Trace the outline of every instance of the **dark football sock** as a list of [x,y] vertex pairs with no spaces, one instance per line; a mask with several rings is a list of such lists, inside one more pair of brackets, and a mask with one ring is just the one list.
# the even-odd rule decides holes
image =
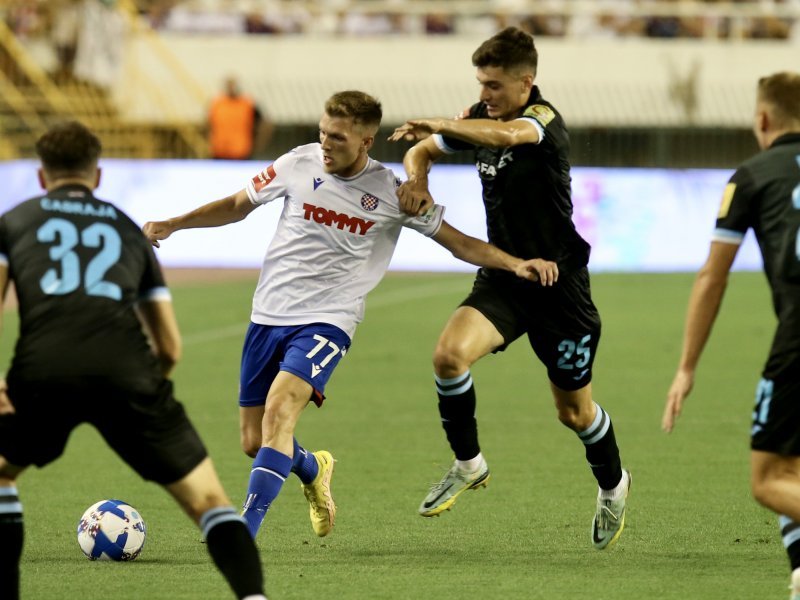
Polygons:
[[435,380],[439,401],[438,406],[443,427],[451,447],[458,460],[469,460],[475,457],[480,451],[478,440],[477,423],[475,416],[476,404],[476,396],[470,370],[463,374],[453,378],[444,379],[436,376]]
[[16,487],[0,487],[0,584],[2,591],[1,596],[10,600],[17,600],[19,596],[19,564],[22,552],[24,539],[23,520],[23,512]]
[[201,517],[200,524],[211,557],[239,599],[253,595],[264,594],[264,580],[258,551],[244,521],[232,507],[218,507],[208,511]]
[[610,416],[599,405],[595,404],[597,410],[595,418],[591,425],[585,430],[577,434],[585,446],[586,458],[600,488],[606,490],[614,489],[622,479],[621,461]]

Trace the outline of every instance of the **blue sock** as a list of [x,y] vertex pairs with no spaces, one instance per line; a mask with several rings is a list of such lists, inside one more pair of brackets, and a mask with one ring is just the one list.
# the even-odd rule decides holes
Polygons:
[[319,470],[317,462],[315,457],[305,449],[298,444],[296,438],[294,438],[294,443],[292,472],[296,473],[300,479],[305,484],[309,484],[316,478]]
[[292,465],[292,459],[286,455],[268,447],[262,447],[258,452],[253,462],[249,483],[247,497],[243,507],[243,516],[247,523],[248,530],[254,539],[268,509],[281,490],[283,483],[290,472]]

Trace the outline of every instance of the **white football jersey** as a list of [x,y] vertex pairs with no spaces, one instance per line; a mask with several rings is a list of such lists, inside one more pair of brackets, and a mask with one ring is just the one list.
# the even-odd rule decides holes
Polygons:
[[320,143],[314,143],[298,147],[282,156],[247,183],[246,190],[253,204],[262,204],[284,197],[284,205],[275,234],[267,250],[254,296],[251,318],[254,323],[284,326],[323,322],[338,326],[352,338],[357,325],[363,319],[366,294],[378,284],[388,267],[402,228],[409,227],[429,237],[435,235],[441,224],[445,208],[437,204],[423,216],[412,217],[401,212],[396,190],[400,183],[391,170],[371,158],[363,171],[348,179],[324,172]]

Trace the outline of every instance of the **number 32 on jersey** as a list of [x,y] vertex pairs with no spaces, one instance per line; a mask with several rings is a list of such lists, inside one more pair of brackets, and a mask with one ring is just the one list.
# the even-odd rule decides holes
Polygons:
[[[81,230],[70,221],[60,218],[50,218],[36,232],[37,240],[44,244],[50,244],[49,257],[56,265],[48,269],[40,279],[40,287],[46,295],[66,295],[76,290],[83,284],[86,295],[105,297],[115,300],[121,300],[122,294],[120,285],[103,280],[108,270],[117,263],[121,255],[121,240],[117,231],[107,223],[96,222]],[[85,266],[80,264],[80,259],[75,250],[78,246],[99,250]]]

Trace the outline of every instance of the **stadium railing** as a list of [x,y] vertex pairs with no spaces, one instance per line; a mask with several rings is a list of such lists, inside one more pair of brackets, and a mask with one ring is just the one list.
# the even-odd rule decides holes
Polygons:
[[[161,116],[157,122],[139,122],[126,118],[125,98],[117,98],[104,79],[92,80],[93,61],[89,58],[83,77],[58,78],[42,64],[41,48],[16,35],[4,20],[0,19],[0,137],[0,159],[8,159],[32,156],[35,141],[53,122],[70,118],[81,120],[99,133],[107,156],[142,158],[165,156],[200,158],[207,156],[207,144],[199,123],[185,118],[183,109],[171,101],[171,90],[161,90],[136,61],[127,61],[125,76],[135,79],[136,85],[148,91],[149,101],[155,105]],[[92,57],[108,49],[97,46],[116,43],[125,44],[131,36],[151,51],[168,71],[173,82],[172,87],[181,86],[191,94],[196,102],[205,102],[204,92],[193,80],[186,70],[163,45],[158,35],[143,23],[132,0],[120,0],[112,10],[114,16],[124,27],[126,39],[95,40],[95,46],[84,54]],[[88,20],[99,17],[97,12],[86,15]],[[106,34],[101,27],[96,33]]]

